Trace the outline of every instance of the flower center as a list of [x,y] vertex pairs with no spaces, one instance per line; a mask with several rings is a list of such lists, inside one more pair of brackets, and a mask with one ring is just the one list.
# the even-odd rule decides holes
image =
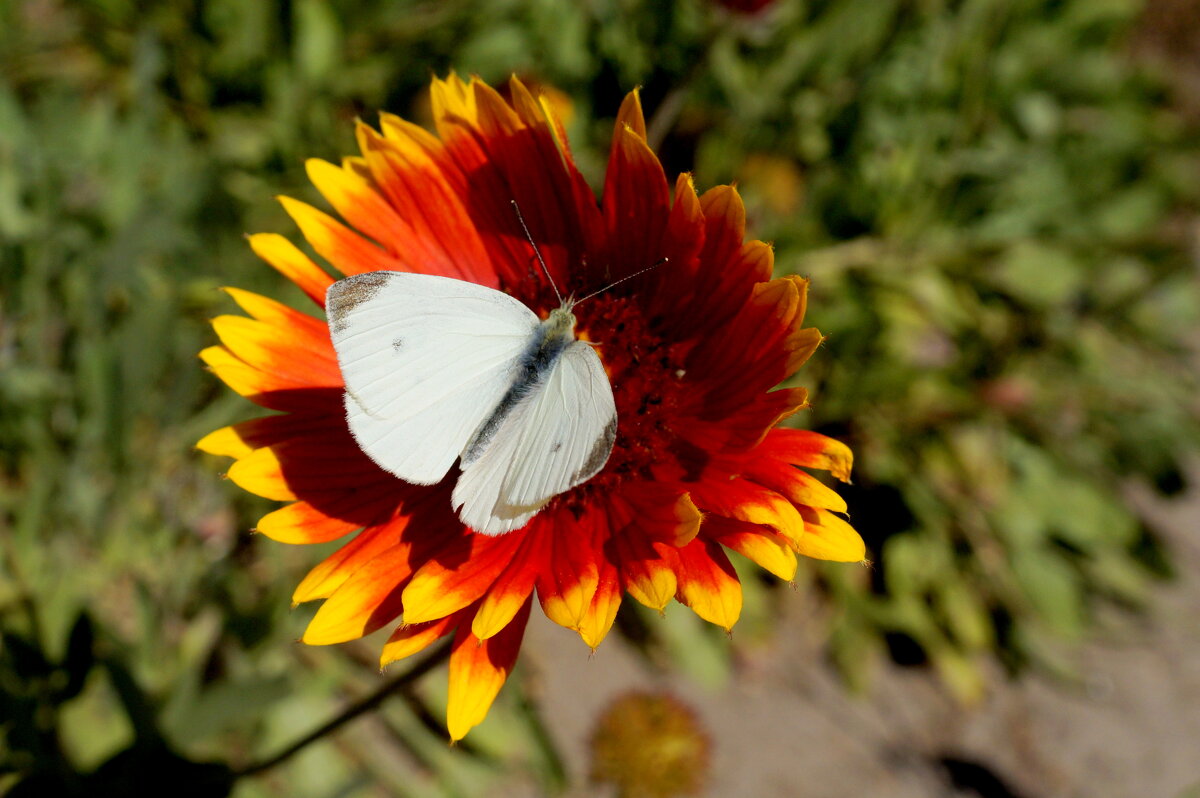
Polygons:
[[586,487],[610,489],[628,477],[648,478],[653,464],[671,455],[677,441],[674,426],[679,423],[690,389],[683,367],[683,348],[680,344],[667,342],[655,330],[636,299],[625,296],[600,296],[583,304],[578,312],[580,337],[595,343],[611,380],[618,418],[617,437],[608,464]]

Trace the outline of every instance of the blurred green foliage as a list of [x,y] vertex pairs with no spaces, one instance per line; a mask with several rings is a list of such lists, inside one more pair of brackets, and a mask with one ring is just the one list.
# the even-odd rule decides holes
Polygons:
[[[1122,494],[1130,478],[1178,488],[1182,458],[1200,439],[1195,368],[1186,345],[1198,319],[1193,241],[1200,193],[1200,130],[1171,106],[1167,70],[1133,58],[1129,42],[1142,4],[1125,0],[783,0],[748,18],[699,0],[428,2],[11,0],[0,7],[0,777],[33,793],[49,784],[99,795],[148,762],[210,796],[229,789],[232,768],[252,766],[376,683],[374,642],[326,650],[291,647],[304,619],[287,612],[289,591],[320,551],[261,544],[243,532],[266,506],[212,478],[219,465],[191,452],[201,434],[254,412],[201,370],[194,354],[213,339],[204,320],[229,308],[217,286],[229,283],[292,300],[299,296],[249,254],[242,233],[293,229],[270,197],[278,192],[319,201],[303,176],[302,159],[352,153],[352,119],[383,109],[424,120],[428,77],[453,68],[500,84],[512,72],[563,90],[573,103],[572,144],[587,175],[599,186],[612,117],[625,90],[641,84],[653,138],[670,172],[693,170],[700,187],[739,180],[754,235],[775,241],[779,269],[814,278],[810,320],[831,337],[799,377],[814,390],[816,408],[798,420],[849,441],[859,455],[850,508],[877,561],[872,570],[812,567],[797,577],[829,592],[832,655],[856,685],[886,649],[900,662],[931,662],[963,699],[978,694],[983,660],[1056,665],[1061,646],[1091,628],[1098,601],[1136,607],[1170,562]],[[266,777],[237,781],[236,795],[482,795],[502,763],[512,778],[557,791],[564,774],[537,715],[515,678],[490,718],[460,749],[446,750],[438,725],[442,684],[431,678],[382,707],[373,746],[327,740]],[[725,643],[684,612],[650,620],[627,607],[619,626],[654,658],[711,682],[730,668]],[[773,591],[744,569],[747,603],[739,639],[769,635]]]

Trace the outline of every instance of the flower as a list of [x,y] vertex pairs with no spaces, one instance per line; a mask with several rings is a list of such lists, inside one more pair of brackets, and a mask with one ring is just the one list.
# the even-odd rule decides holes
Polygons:
[[[221,343],[200,356],[225,383],[273,414],[217,430],[197,444],[205,452],[235,458],[227,477],[248,492],[289,503],[260,519],[257,531],[285,543],[320,543],[358,533],[310,572],[294,592],[295,602],[325,600],[302,637],[307,644],[334,644],[394,626],[380,658],[384,666],[451,634],[447,725],[455,741],[481,721],[515,663],[535,592],[543,612],[596,648],[609,630],[624,595],[657,609],[675,598],[709,621],[729,630],[740,615],[741,589],[726,550],[736,551],[785,580],[795,575],[797,556],[857,562],[865,555],[861,538],[838,514],[847,508],[836,492],[796,466],[824,469],[845,481],[852,461],[847,446],[819,434],[774,426],[807,403],[803,388],[772,389],[796,371],[822,341],[817,330],[802,327],[808,282],[794,275],[772,280],[772,248],[744,239],[744,210],[736,190],[724,185],[698,196],[687,174],[671,188],[647,141],[638,94],[630,93],[619,110],[601,203],[579,173],[552,107],[512,79],[509,103],[485,83],[451,76],[432,85],[436,134],[384,113],[379,132],[360,122],[357,133],[362,154],[335,164],[311,159],[308,176],[352,229],[311,205],[280,198],[315,252],[343,276],[378,269],[441,274],[508,291],[543,316],[558,304],[512,211],[515,198],[559,288],[580,296],[667,257],[668,262],[577,307],[580,336],[593,340],[611,377],[618,413],[618,436],[607,466],[590,481],[552,500],[525,528],[496,538],[473,533],[459,521],[449,501],[455,473],[436,486],[411,486],[382,471],[354,444],[342,410],[342,381],[324,320],[257,294],[227,289],[248,316],[224,315],[212,322]],[[334,278],[280,234],[251,235],[253,250],[320,304]]]
[[693,710],[677,698],[667,693],[636,691],[617,697],[602,713],[592,733],[589,746],[591,755],[590,780],[594,783],[615,785],[617,795],[644,798],[666,798],[699,794],[706,785],[712,766],[711,739]]

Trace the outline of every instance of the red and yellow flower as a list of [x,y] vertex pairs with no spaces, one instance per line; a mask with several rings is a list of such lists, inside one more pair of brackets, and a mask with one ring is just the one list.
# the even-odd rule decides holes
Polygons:
[[[632,92],[620,107],[600,203],[578,170],[551,106],[513,79],[508,102],[485,83],[451,77],[432,83],[436,135],[394,116],[382,115],[381,131],[359,124],[360,155],[334,163],[308,161],[310,179],[348,225],[305,203],[281,199],[315,252],[342,276],[382,269],[445,275],[507,291],[543,315],[558,304],[511,209],[515,198],[558,286],[579,296],[667,257],[666,264],[577,307],[580,334],[596,342],[614,389],[620,427],[612,456],[600,475],[550,502],[524,529],[495,538],[474,533],[460,523],[449,502],[454,472],[440,486],[410,486],[379,469],[356,445],[343,419],[342,382],[325,321],[260,295],[228,289],[247,316],[227,315],[213,321],[221,344],[202,351],[202,358],[228,386],[274,414],[222,428],[200,441],[202,451],[235,458],[228,477],[250,493],[289,503],[262,518],[256,529],[281,543],[318,543],[354,535],[301,581],[294,601],[325,600],[302,637],[309,644],[333,644],[395,626],[382,651],[382,665],[408,656],[451,634],[448,729],[456,740],[482,720],[516,660],[535,592],[544,613],[595,648],[609,631],[624,595],[659,610],[674,598],[726,630],[738,620],[742,591],[726,551],[733,549],[784,580],[794,576],[798,556],[856,562],[865,556],[861,537],[837,514],[847,509],[838,494],[797,466],[821,469],[847,480],[852,454],[841,442],[775,424],[807,404],[803,388],[773,389],[801,366],[822,340],[816,329],[802,327],[808,282],[792,275],[772,280],[772,248],[744,238],[744,209],[735,188],[723,185],[698,196],[687,174],[671,187],[647,141],[639,97]],[[321,305],[334,278],[280,234],[251,235],[252,249]]]

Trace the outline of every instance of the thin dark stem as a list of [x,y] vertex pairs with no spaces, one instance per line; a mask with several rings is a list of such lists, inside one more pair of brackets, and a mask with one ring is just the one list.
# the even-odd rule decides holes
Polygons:
[[282,763],[312,743],[333,732],[347,723],[379,706],[388,696],[412,683],[447,659],[450,651],[450,641],[446,641],[431,652],[422,660],[407,671],[386,682],[374,692],[347,707],[338,715],[276,754],[256,763],[234,770],[234,775],[238,777],[258,775]]

